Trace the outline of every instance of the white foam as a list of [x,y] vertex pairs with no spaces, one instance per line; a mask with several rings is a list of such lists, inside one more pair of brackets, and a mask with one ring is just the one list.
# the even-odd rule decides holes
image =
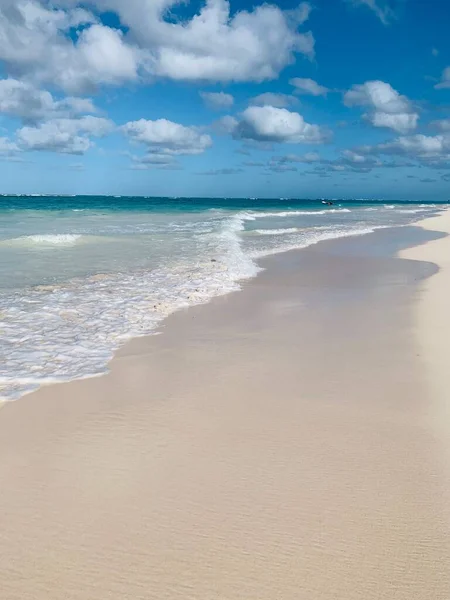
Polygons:
[[267,256],[282,253],[293,250],[305,248],[318,243],[324,241],[346,237],[361,236],[371,233],[378,229],[384,228],[386,226],[376,226],[357,229],[342,229],[323,231],[315,231],[296,242],[285,245],[281,245],[275,248],[268,250],[253,251],[252,256],[255,260],[263,258]]
[[402,214],[413,214],[426,212],[424,208],[419,208],[417,209],[399,209],[395,212]]
[[[158,235],[163,231],[170,243],[169,248],[177,248],[176,254],[162,253],[163,258],[151,268],[135,268],[119,273],[102,273],[57,284],[44,285],[0,296],[0,398],[13,399],[34,390],[41,384],[102,374],[115,350],[129,338],[155,333],[160,322],[169,314],[184,307],[207,302],[213,297],[239,289],[243,280],[256,276],[260,269],[255,260],[268,255],[306,247],[324,240],[369,233],[378,227],[352,222],[353,215],[335,225],[325,219],[320,226],[304,228],[300,218],[298,227],[270,229],[267,217],[292,219],[297,216],[336,213],[350,213],[350,209],[325,209],[314,211],[295,211],[261,212],[250,210],[232,214],[226,212],[212,213],[211,218],[200,217],[196,220],[176,221],[175,217],[164,222],[118,223],[118,232]],[[91,235],[92,231],[88,234],[48,234],[25,236],[14,240],[41,247],[68,247],[87,240],[100,242],[107,237]],[[250,230],[258,235],[242,235],[246,222],[260,220],[267,228]],[[185,254],[178,249],[187,241],[189,250]],[[117,226],[101,222],[101,229]]]
[[258,229],[254,230],[254,232],[260,235],[279,235],[295,233],[299,231],[299,229],[297,228],[287,228],[283,229]]
[[271,212],[261,212],[255,211],[247,214],[256,218],[281,217],[305,216],[322,215],[336,213],[350,213],[352,210],[345,208],[338,208],[336,209],[328,209],[308,211],[296,210],[283,211]]
[[1,322],[0,335],[8,344],[3,346],[0,358],[0,399],[14,399],[37,388],[41,384],[89,376],[105,372],[105,367],[116,349],[130,338],[153,333],[163,318],[180,308],[206,302],[213,297],[239,289],[239,280],[256,276],[260,269],[249,255],[242,250],[240,236],[247,214],[243,213],[221,219],[216,233],[204,233],[199,240],[201,247],[197,256],[186,257],[152,270],[138,269],[131,273],[101,274],[81,279],[72,280],[64,284],[35,286],[20,296],[8,297],[0,303]]
[[72,246],[81,240],[82,236],[81,234],[38,234],[34,235],[24,236],[3,241],[7,243],[15,245],[36,245],[59,246]]

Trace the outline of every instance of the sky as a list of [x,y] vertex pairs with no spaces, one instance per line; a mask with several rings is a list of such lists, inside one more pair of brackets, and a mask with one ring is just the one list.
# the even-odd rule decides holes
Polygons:
[[316,0],[309,2],[240,0],[0,0],[0,193],[98,194],[117,195],[236,197],[358,198],[450,200],[450,4],[445,0]]

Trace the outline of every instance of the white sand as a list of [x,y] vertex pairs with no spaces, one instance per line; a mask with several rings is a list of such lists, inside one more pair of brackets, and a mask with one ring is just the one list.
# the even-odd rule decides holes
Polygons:
[[[445,361],[439,357],[448,350],[449,247],[449,238],[413,249],[414,258],[437,261],[443,270],[423,283],[427,265],[405,260],[338,253],[346,244],[375,245],[386,234],[378,233],[355,241],[333,241],[266,261],[269,269],[240,292],[168,318],[162,335],[133,341],[119,353],[106,377],[48,387],[5,407],[0,416],[0,599],[12,600],[450,600],[450,436],[446,435]],[[431,224],[442,230],[450,229],[448,214]]]
[[[430,417],[434,430],[445,440],[450,441],[450,385],[449,381],[450,369],[450,236],[430,242],[423,246],[409,248],[400,254],[403,258],[433,262],[439,266],[439,272],[422,285],[419,299],[415,306],[416,337],[421,356],[426,368],[425,373],[428,387],[432,392],[431,397],[433,401],[430,405]],[[444,232],[450,235],[450,209],[438,217],[430,218],[420,222],[420,226],[427,230]],[[450,453],[443,458],[450,478]],[[450,450],[450,443],[444,445]]]

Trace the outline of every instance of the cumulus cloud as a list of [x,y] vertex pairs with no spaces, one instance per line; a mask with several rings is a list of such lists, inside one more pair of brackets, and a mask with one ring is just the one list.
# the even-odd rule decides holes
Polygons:
[[251,140],[259,142],[280,143],[291,143],[295,144],[304,143],[323,143],[327,138],[327,134],[322,128],[317,125],[307,123],[299,113],[292,112],[284,108],[277,108],[270,106],[251,106],[242,113],[240,119],[234,129],[233,134],[234,139]]
[[234,97],[230,94],[222,92],[215,93],[211,92],[200,92],[200,95],[204,102],[207,107],[213,110],[224,110],[228,109],[232,107],[234,103]]
[[158,153],[154,152],[156,153],[151,153],[139,158],[135,157],[133,159],[141,164],[154,165],[165,165],[172,164],[173,160],[173,156],[165,154]]
[[84,114],[97,111],[90,99],[69,97],[56,101],[48,91],[38,89],[29,83],[10,78],[0,80],[0,113],[4,113],[28,121],[35,121],[52,117],[54,118],[79,114]]
[[2,0],[0,11],[0,58],[10,75],[38,81],[46,81],[61,87],[70,93],[88,91],[101,84],[118,84],[137,80],[141,77],[164,77],[176,80],[195,81],[260,81],[276,78],[284,67],[293,62],[297,53],[313,58],[314,54],[314,39],[310,31],[299,32],[299,28],[309,17],[310,7],[308,3],[302,3],[297,10],[283,11],[277,5],[263,4],[249,11],[244,10],[232,13],[228,0],[205,0],[197,13],[181,21],[170,19],[169,12],[180,0],[92,0],[88,3],[97,14],[108,11],[116,14],[123,29],[117,29],[103,25],[92,12],[79,8],[80,0],[54,0],[51,5],[45,0]]
[[206,0],[205,4],[193,18],[180,23],[168,23],[164,17],[170,7],[175,4],[177,0],[162,0],[146,3],[143,11],[142,0],[131,0],[125,3],[120,0],[112,0],[108,3],[115,9],[130,29],[140,45],[148,51],[146,67],[153,74],[177,80],[242,81],[259,81],[275,78],[284,67],[293,61],[294,54],[300,52],[312,58],[314,51],[314,39],[310,32],[299,33],[297,28],[309,18],[309,6],[306,2],[296,11],[286,12],[273,5],[265,4],[256,7],[250,12],[243,10],[232,15],[228,0]]
[[383,166],[390,166],[382,162],[379,158],[349,150],[344,150],[338,158],[334,159],[330,159],[322,158],[317,152],[310,152],[303,155],[298,155],[290,154],[279,157],[273,157],[271,163],[272,167],[277,166],[278,168],[285,167],[293,163],[300,163],[314,165],[314,170],[308,172],[317,175],[326,172],[342,172],[346,171],[359,172],[368,172],[375,168]]
[[113,29],[100,24],[95,24],[82,31],[79,37],[67,69],[63,69],[59,76],[62,87],[69,90],[75,90],[92,87],[98,83],[109,84],[118,84],[128,81],[137,80],[138,64],[138,50],[126,44],[123,33],[119,30]]
[[298,101],[294,96],[286,94],[266,92],[259,95],[250,99],[249,102],[250,105],[259,106],[263,106],[267,105],[272,106],[278,108],[286,108],[297,103]]
[[234,117],[229,115],[225,115],[227,116],[222,117],[216,121],[212,124],[212,128],[216,133],[221,134],[232,134],[235,130],[238,124],[238,120]]
[[388,25],[390,23],[396,18],[396,14],[391,5],[391,2],[388,0],[347,0],[352,4],[356,6],[366,6],[371,9],[384,25]]
[[137,156],[130,153],[124,153],[131,158],[131,169],[136,170],[145,170],[160,169],[164,170],[169,169],[175,169],[177,170],[182,168],[180,164],[177,161],[175,156],[158,152],[150,152],[143,156]]
[[377,158],[359,153],[352,150],[345,150],[341,152],[341,157],[332,164],[356,171],[368,172],[374,168],[390,166]]
[[272,159],[280,163],[311,163],[318,162],[322,159],[319,154],[315,152],[310,152],[300,155],[290,154],[275,158]]
[[420,157],[435,157],[440,156],[445,152],[450,150],[450,135],[443,135],[429,136],[422,134],[407,136],[402,136],[390,142],[378,145],[374,148],[381,152],[399,154],[405,154]]
[[435,89],[443,89],[450,88],[450,67],[446,67],[443,72],[442,74],[440,83],[439,83],[435,85]]
[[137,121],[129,122],[122,126],[122,131],[130,140],[144,144],[153,152],[169,155],[194,155],[201,154],[212,145],[212,140],[210,136],[203,133],[194,127],[189,127],[163,119],[159,119],[154,121],[142,119]]
[[450,119],[443,119],[439,120],[436,120],[431,122],[430,124],[438,129],[443,132],[450,132]]
[[376,127],[384,127],[392,129],[397,132],[405,134],[416,128],[419,115],[414,110],[409,100],[404,96],[399,94],[390,84],[380,81],[368,81],[363,84],[354,85],[351,89],[344,94],[344,104],[347,106],[363,106],[369,108],[369,112],[364,117]]
[[11,155],[15,153],[19,150],[17,144],[4,137],[0,137],[0,155],[2,156],[6,156]]
[[309,78],[294,78],[290,80],[290,84],[295,87],[295,92],[298,94],[310,95],[315,96],[324,96],[331,90],[319,84],[315,81]]
[[[41,82],[47,82],[59,86],[72,93],[79,93],[93,89],[100,84],[120,83],[137,77],[139,51],[136,48],[126,43],[122,32],[105,26],[97,22],[97,18],[87,11],[76,7],[65,10],[61,9],[65,2],[55,2],[51,8],[42,0],[4,0],[0,8],[0,58],[10,76]],[[67,35],[74,30],[79,31],[76,36]]]
[[358,150],[362,154],[371,156],[384,155],[396,155],[405,157],[417,163],[436,168],[448,168],[450,165],[450,133],[446,132],[438,135],[432,136],[421,134],[417,134],[405,136],[400,136],[391,141],[371,146],[363,146]]
[[113,123],[107,119],[91,116],[87,116],[76,119],[53,119],[42,123],[36,126],[27,126],[23,127],[17,131],[17,138],[19,146],[24,150],[47,151],[80,155],[85,153],[93,144],[90,137],[102,137],[111,132],[114,127]]

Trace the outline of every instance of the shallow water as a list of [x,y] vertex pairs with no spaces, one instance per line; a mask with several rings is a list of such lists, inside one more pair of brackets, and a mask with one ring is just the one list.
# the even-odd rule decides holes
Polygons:
[[257,259],[275,253],[308,246],[322,240],[370,233],[376,228],[408,225],[440,209],[436,204],[394,204],[355,202],[338,202],[329,208],[319,201],[226,199],[170,199],[75,197],[1,197],[0,202],[0,398],[13,399],[46,383],[103,373],[115,349],[131,337],[152,333],[165,316],[180,308],[208,301],[212,297],[238,289],[241,281],[258,273]]

